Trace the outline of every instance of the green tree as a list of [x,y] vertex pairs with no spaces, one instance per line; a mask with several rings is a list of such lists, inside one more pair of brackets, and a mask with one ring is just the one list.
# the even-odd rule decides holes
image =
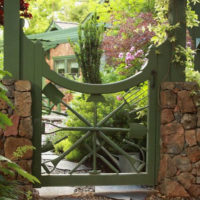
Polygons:
[[27,20],[29,24],[29,27],[24,29],[27,34],[41,33],[45,31],[48,27],[53,19],[56,20],[58,20],[57,13],[58,12],[61,10],[63,2],[63,0],[56,1],[52,0],[44,1],[46,0],[37,0],[31,1],[33,0],[29,0],[30,5],[29,10],[30,13],[32,13],[32,19]]
[[45,31],[47,29],[53,19],[54,20],[72,22],[79,22],[83,21],[88,14],[89,12],[88,5],[89,7],[88,1],[82,2],[80,2],[76,0],[61,0],[57,1],[51,0],[46,1],[44,0],[37,0],[31,1],[33,0],[28,0],[29,4],[30,4],[29,11],[32,15],[32,19],[27,20],[29,24],[28,28],[25,28],[25,32],[28,34],[41,33]]
[[123,23],[126,18],[124,17],[133,17],[139,13],[139,12],[150,11],[154,12],[154,0],[109,0],[105,0],[100,3],[96,0],[90,0],[89,7],[90,11],[92,12],[96,11],[99,17],[99,20],[107,23],[108,21],[109,23],[112,18],[113,15],[115,18],[115,23],[118,24]]
[[78,34],[79,36],[78,43],[74,43],[70,42],[73,48],[79,65],[81,69],[81,71],[83,75],[83,81],[89,83],[101,83],[100,70],[100,62],[103,51],[100,49],[103,37],[104,27],[104,25],[99,25],[97,22],[97,17],[96,12],[91,19],[87,21],[84,25],[80,25]]
[[80,23],[84,20],[89,13],[89,2],[87,0],[82,2],[75,0],[67,0],[67,2],[64,2],[63,6],[62,7],[62,12],[58,13],[58,16],[60,20],[65,21],[79,22]]

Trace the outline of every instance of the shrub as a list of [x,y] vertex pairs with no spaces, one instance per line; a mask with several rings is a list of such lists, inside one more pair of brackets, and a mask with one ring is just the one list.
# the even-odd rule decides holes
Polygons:
[[75,53],[75,55],[83,76],[83,81],[89,83],[101,83],[100,70],[100,65],[101,57],[103,52],[100,48],[102,42],[104,29],[104,25],[99,25],[97,21],[97,17],[96,13],[95,13],[90,20],[87,21],[84,25],[80,25],[79,27],[78,36],[78,43],[74,43],[70,42],[71,46],[72,46]]
[[[71,142],[67,139],[66,139],[55,145],[55,152],[57,153],[61,153],[66,151],[67,150],[73,145],[72,142]],[[67,155],[66,158],[68,160],[79,161],[84,155],[84,153],[79,150],[81,149],[76,149],[74,150]]]

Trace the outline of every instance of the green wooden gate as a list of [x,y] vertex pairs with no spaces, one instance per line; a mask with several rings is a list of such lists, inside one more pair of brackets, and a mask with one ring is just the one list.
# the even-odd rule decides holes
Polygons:
[[[32,112],[34,133],[33,136],[33,144],[36,148],[33,160],[33,174],[41,180],[41,186],[94,185],[128,185],[132,184],[151,185],[155,185],[156,183],[159,164],[159,140],[160,122],[159,91],[161,82],[169,80],[176,81],[180,81],[184,80],[183,71],[179,66],[170,66],[172,56],[171,52],[172,44],[167,41],[159,47],[151,47],[148,58],[148,61],[137,74],[120,82],[102,85],[81,83],[66,79],[60,76],[49,68],[45,61],[45,54],[40,43],[33,43],[27,39],[22,30],[23,22],[19,18],[19,0],[5,0],[5,33],[4,37],[5,57],[5,69],[11,72],[15,79],[30,80],[32,84],[32,97],[33,101]],[[146,149],[138,146],[139,150],[145,154],[144,159],[137,159],[132,157],[126,152],[112,141],[103,131],[109,131],[113,132],[120,129],[113,127],[104,127],[104,122],[112,116],[118,109],[105,116],[101,122],[96,119],[97,110],[95,107],[97,100],[104,94],[114,93],[122,91],[126,91],[129,96],[136,91],[136,87],[140,84],[148,81],[148,105],[144,109],[148,109],[148,117],[146,129],[138,124],[130,124],[130,127],[126,129],[121,128],[121,132],[129,132],[138,135],[136,130],[146,130]],[[65,130],[84,130],[86,133],[69,149],[65,152],[57,159],[42,163],[41,158],[41,154],[49,146],[41,147],[41,136],[43,132],[42,121],[42,92],[56,104],[61,103],[65,106],[87,125],[87,127],[70,127]],[[93,158],[93,163],[91,172],[84,174],[78,174],[74,173],[76,168],[66,175],[59,175],[51,174],[52,169],[50,170],[46,164],[51,163],[54,169],[59,161],[78,145],[88,137],[92,138],[93,142],[91,147],[87,147],[90,151],[84,159],[86,160],[89,156]],[[90,95],[91,101],[94,101],[94,125],[62,101],[62,96],[56,88],[55,85],[74,91]],[[135,170],[135,172],[126,173],[122,173],[107,160],[98,153],[100,149],[104,149],[104,143],[108,143],[122,155],[124,155]],[[103,173],[99,172],[96,163],[97,156],[112,169],[113,173]],[[180,0],[175,2],[179,5],[180,11],[180,16],[177,14],[174,21],[177,21],[181,15],[184,11],[186,1]],[[42,78],[44,77],[52,82],[42,91]],[[180,40],[180,45],[185,38],[185,26],[178,30],[183,36],[183,40]],[[125,94],[121,107],[126,104],[130,103],[128,98]],[[107,154],[117,166],[116,159],[107,150]],[[43,176],[41,173],[41,165],[46,172]],[[135,161],[139,162],[139,166],[135,167]],[[136,145],[129,141],[125,141],[131,145]]]
[[[150,68],[149,64],[145,65],[142,71],[132,77],[117,83],[101,85],[95,85],[75,82],[60,76],[48,68],[50,67],[46,64],[42,66],[43,72],[42,76],[51,81],[43,90],[43,93],[56,105],[59,103],[63,104],[64,106],[83,122],[88,126],[84,127],[65,127],[60,129],[67,131],[76,131],[80,130],[85,131],[85,134],[80,138],[68,149],[57,158],[53,160],[47,161],[42,163],[42,167],[46,172],[46,174],[41,176],[42,184],[46,186],[52,185],[102,185],[125,184],[144,184],[149,185],[154,184],[156,173],[155,175],[156,151],[156,131],[158,124],[156,119],[159,113],[156,109],[155,101],[158,94],[155,85],[156,78],[154,72]],[[130,123],[130,128],[125,128],[105,127],[103,124],[124,106],[128,104],[136,104],[145,99],[149,94],[149,105],[142,108],[139,108],[140,110],[149,108],[148,117],[148,124],[147,128],[143,125],[134,123]],[[85,94],[90,94],[88,100],[93,102],[94,106],[94,118],[93,123],[89,121],[81,115],[69,105],[62,101],[63,94],[54,86],[57,85],[67,89]],[[78,164],[66,175],[50,175],[54,170],[60,161],[81,143],[91,137],[92,139],[92,146],[87,145],[88,152]],[[123,141],[134,147],[138,148],[142,155],[141,159],[133,157],[111,140],[105,132],[116,132],[118,131],[132,134],[134,138],[142,138],[146,136],[146,143],[145,148],[136,144],[131,141]],[[102,120],[98,121],[97,117],[98,107],[98,101],[102,101],[105,99],[101,94],[116,93],[114,92],[127,91],[124,95],[121,105],[111,112],[106,115]],[[125,157],[134,169],[135,172],[121,173],[118,169],[119,162],[103,145],[107,143],[118,152]],[[86,174],[79,174],[75,173],[77,168],[86,160],[92,156],[92,170]],[[99,158],[114,172],[110,173],[101,173],[96,162],[97,158]],[[149,91],[140,91],[138,88],[140,83],[144,83],[145,81],[149,81]],[[46,144],[39,153],[47,151],[51,149],[51,145]],[[100,149],[110,158],[111,162],[99,153]],[[49,169],[47,164],[51,164],[53,168]],[[138,112],[138,109],[131,112]],[[151,122],[149,120],[151,119],[155,119]],[[139,164],[136,166],[136,162]]]

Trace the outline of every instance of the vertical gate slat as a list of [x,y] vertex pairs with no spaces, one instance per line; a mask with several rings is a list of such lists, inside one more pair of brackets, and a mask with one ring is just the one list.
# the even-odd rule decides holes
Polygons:
[[19,10],[20,8],[20,1],[18,0],[5,0],[4,3],[4,30],[4,69],[12,73],[12,78],[17,79],[15,80],[20,80],[20,32],[20,28],[19,30],[20,24]]

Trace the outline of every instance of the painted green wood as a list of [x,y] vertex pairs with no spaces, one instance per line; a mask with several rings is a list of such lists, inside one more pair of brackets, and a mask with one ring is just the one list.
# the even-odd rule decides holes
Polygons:
[[4,53],[5,59],[5,69],[9,71],[13,74],[13,78],[17,80],[29,80],[32,85],[32,98],[33,102],[32,109],[33,134],[33,146],[37,148],[34,152],[33,159],[34,164],[32,170],[33,174],[39,178],[41,174],[41,168],[40,164],[41,160],[40,150],[41,146],[41,129],[42,131],[41,122],[41,68],[40,64],[43,57],[43,53],[40,44],[34,44],[29,40],[27,40],[23,33],[22,28],[20,21],[19,14],[19,0],[6,0],[4,9],[5,13],[4,30],[5,28],[4,35],[4,43],[5,49]]
[[[133,131],[137,131],[137,130],[143,132],[141,133],[143,136],[144,129],[146,132],[146,128],[143,128],[142,124],[141,126],[136,126],[138,127],[134,126],[130,126],[130,130],[129,128],[122,128],[106,127],[95,127],[97,126],[91,127],[65,127],[64,129],[64,127],[58,130],[51,132],[54,133],[64,130],[69,131],[106,131],[109,135],[109,132],[115,132],[117,133],[118,131],[127,133],[127,132],[131,131],[130,132],[134,130],[131,130],[135,127],[138,129]],[[135,135],[133,135],[133,138],[135,138],[139,137],[139,135],[135,137]]]
[[[93,93],[95,90],[94,94],[105,93],[111,93],[122,90],[126,90],[131,87],[140,83],[150,78],[151,78],[151,68],[153,68],[152,62],[151,59],[148,65],[143,67],[143,71],[138,74],[137,75],[126,80],[118,83],[112,84],[99,85],[83,84],[68,80],[56,74],[56,73],[49,70],[51,75],[53,74],[55,76],[52,80],[56,84],[60,81],[63,86],[68,89],[72,89],[80,92],[86,92],[87,89],[88,93]],[[122,149],[117,146],[106,136],[101,132],[100,136],[104,139],[111,145],[115,148],[116,148],[129,159],[133,166],[134,166],[135,161],[127,154]],[[148,174],[146,174],[148,181],[152,183],[151,184],[152,186],[155,182],[155,168],[152,161],[152,167],[148,167]],[[154,140],[152,140],[148,142],[152,148],[153,151],[154,149],[154,154],[148,154],[150,158],[149,161],[154,160],[155,160],[154,156],[155,150]],[[70,149],[57,159],[52,161],[53,165],[56,166],[60,160],[61,159],[71,151],[71,147]],[[112,113],[118,112],[117,108],[116,111],[114,111],[107,116],[104,119],[97,123],[97,126],[101,126],[107,119],[108,118],[112,116]],[[132,180],[131,181],[131,177],[125,179],[126,183],[132,183],[132,181],[136,184],[137,184],[138,179],[136,178],[135,180],[135,174],[134,176],[134,180]],[[44,70],[43,74],[47,79],[51,80],[51,79],[49,75],[46,70],[47,70],[46,66],[44,65],[46,69]],[[96,185],[101,184],[105,185],[99,180],[99,176],[98,179],[91,183]],[[88,176],[84,176],[88,178],[87,179],[84,184],[89,183],[90,176],[94,176],[94,174]],[[152,52],[150,52],[150,58],[155,58],[155,49],[152,54]],[[148,138],[152,138],[154,137],[154,133],[152,130],[150,137]],[[112,175],[112,180],[116,176],[121,176],[121,174]],[[64,184],[64,180],[60,179],[60,185]],[[45,164],[44,169],[46,169],[48,173],[49,172],[50,172],[46,167],[46,164],[44,163]],[[103,159],[103,160],[108,166],[109,164],[107,161]],[[127,104],[125,103],[121,105],[119,109],[125,105]],[[46,183],[42,182],[42,186]],[[72,177],[76,176],[73,173]],[[125,184],[122,182],[120,182],[120,184]],[[147,184],[146,180],[144,184]],[[53,183],[47,183],[51,185]],[[135,170],[139,172],[136,168]],[[77,179],[80,180],[80,177]],[[72,182],[69,184],[72,185]],[[88,86],[90,87],[88,90]],[[143,166],[144,166],[143,162],[142,165]],[[149,165],[149,163],[146,164]],[[76,85],[71,85],[74,84]],[[109,86],[109,91],[108,89]],[[99,89],[98,91],[96,90]],[[95,155],[96,157],[96,152]],[[94,165],[95,167],[95,162]],[[56,185],[58,184],[57,182]],[[153,155],[153,159],[152,158]]]
[[92,175],[88,174],[84,175],[78,175],[78,174],[71,176],[73,175],[65,175],[55,176],[57,175],[45,176],[45,175],[41,177],[41,181],[43,184],[43,186],[50,186],[54,185],[59,186],[76,186],[77,184],[81,186],[82,185],[120,185],[145,185],[153,186],[152,182],[153,180],[149,178],[149,175],[145,173],[133,174],[129,173],[119,174],[117,175],[113,173],[114,174],[109,173],[111,174],[102,174]]
[[[42,49],[42,47],[40,43],[35,43],[35,44],[28,39],[26,37],[23,32],[22,28],[22,26],[20,30],[21,32],[20,36],[21,46],[21,79],[30,81],[32,85],[32,92],[31,90],[33,104],[32,105],[32,113],[33,133],[33,137],[32,139],[33,145],[36,149],[34,150],[33,159],[32,173],[38,178],[40,179],[41,173],[41,164],[40,166],[41,160],[41,135],[43,130],[42,129],[41,117],[42,113],[42,81],[41,64],[44,59],[44,53]],[[39,187],[39,185],[35,185],[35,187]]]
[[[186,8],[187,0],[170,0],[169,11],[169,21],[171,25],[176,25],[178,22],[180,25],[180,27],[176,29],[175,30],[172,34],[173,36],[173,33],[176,39],[177,40],[173,43],[172,44],[172,48],[179,45],[185,48],[186,44]],[[184,72],[185,66],[183,66],[179,63],[172,63],[170,76],[170,80],[173,81],[185,81],[185,74]],[[170,51],[173,58],[174,50],[174,48],[173,51]],[[171,34],[169,34],[169,37],[171,37]]]
[[56,105],[62,102],[62,100],[64,96],[64,94],[59,90],[58,90],[51,82],[47,84],[44,88],[42,92],[44,94],[45,94],[46,97]]
[[199,50],[200,46],[199,48],[197,48],[195,57],[194,62],[194,70],[196,70],[200,72],[200,48]]
[[69,41],[69,39],[74,42],[77,42],[78,38],[78,27],[73,27],[71,28],[70,28],[63,30],[54,31],[37,34],[30,35],[26,36],[33,41],[39,41],[41,42],[44,49],[46,51],[52,48],[54,48],[58,45],[61,44],[70,42]]
[[[170,63],[170,56],[168,56],[168,52],[170,52],[170,44],[166,41],[163,45],[158,48],[152,48],[151,53],[149,57],[149,67],[151,71],[149,72],[151,75],[148,83],[149,85],[148,102],[149,100],[148,104],[149,110],[148,108],[147,123],[147,136],[146,153],[147,153],[146,157],[146,161],[148,164],[146,166],[146,170],[149,175],[149,179],[152,180],[152,184],[155,185],[157,180],[157,176],[159,167],[159,162],[157,162],[157,159],[159,159],[160,149],[160,142],[156,139],[159,138],[160,133],[157,129],[157,127],[161,127],[160,126],[158,119],[160,118],[160,114],[159,109],[157,109],[159,106],[159,94],[160,84],[162,81],[166,81],[166,76],[170,76],[166,73],[168,73],[168,68],[164,66]],[[163,63],[159,62],[165,59]]]
[[[148,162],[148,171],[153,171],[152,175],[154,180],[154,184],[157,184],[157,180],[159,168],[160,160],[160,115],[161,115],[159,99],[160,99],[160,91],[161,83],[163,82],[170,81],[174,81],[172,76],[171,75],[173,71],[170,64],[171,62],[171,55],[169,52],[173,51],[172,50],[171,42],[167,41],[157,48],[154,49],[154,56],[153,54],[151,58],[152,64],[151,62],[152,67],[151,78],[149,84],[150,84],[149,97],[149,101],[148,120],[147,125],[148,123],[148,139],[147,150],[148,158],[147,156]],[[150,156],[154,154],[154,156]],[[178,77],[177,82],[179,79]]]
[[19,5],[20,0],[7,0],[5,1],[4,2],[4,25],[5,23],[4,30],[4,69],[12,73],[12,77],[17,80],[19,80],[21,75],[20,66],[20,30]]
[[[7,0],[5,6],[5,63],[6,69],[13,73],[16,79],[30,80],[32,84],[32,91],[33,105],[32,109],[33,123],[33,144],[36,148],[33,159],[33,175],[36,175],[41,181],[42,186],[84,185],[104,185],[133,184],[152,185],[156,184],[159,162],[160,117],[159,98],[159,94],[160,86],[163,81],[180,81],[184,80],[183,72],[184,68],[177,65],[171,64],[172,55],[171,54],[173,48],[172,44],[167,41],[158,48],[152,48],[149,55],[149,60],[148,64],[144,65],[139,73],[125,80],[116,83],[106,84],[87,84],[69,80],[60,76],[51,70],[45,61],[45,53],[40,43],[32,43],[25,36],[20,26],[19,13],[19,0]],[[43,76],[58,85],[71,90],[83,93],[93,94],[104,94],[113,93],[121,91],[125,91],[145,81],[149,80],[149,107],[147,133],[147,158],[146,169],[147,173],[143,173],[138,170],[138,174],[120,174],[95,174],[56,176],[52,175],[48,176],[41,176],[41,140],[42,126],[41,122],[42,98],[42,78]],[[134,166],[135,160],[138,160],[144,167],[144,162],[138,159],[133,158],[106,136],[102,131],[105,127],[101,127],[109,118],[126,104],[125,102],[99,122],[95,122],[95,128],[82,116],[65,103],[61,102],[64,105],[88,126],[90,130],[69,149],[56,159],[50,161],[55,167],[60,160],[73,150],[76,146],[89,137],[93,137],[93,152],[91,152],[91,156],[93,155],[96,161],[96,155],[111,168],[118,171],[103,157],[98,154],[98,150],[101,149],[111,158],[116,161],[98,141],[99,136],[106,142],[118,150],[121,154],[125,155],[130,162]],[[180,22],[180,29],[175,30],[175,35],[179,36],[175,44],[185,46],[185,12],[186,0],[172,0],[170,16],[170,23],[173,24]],[[60,39],[58,35],[54,35],[52,41],[52,45],[56,45]],[[143,127],[139,126],[138,131],[145,132]],[[44,162],[42,166],[49,172]],[[96,170],[96,164],[94,161],[94,170]],[[52,37],[53,35],[49,33],[48,36]],[[11,41],[15,42],[11,46]],[[73,35],[73,31],[69,34]]]
[[137,85],[142,82],[147,80],[149,76],[147,66],[140,72],[138,74],[124,80],[120,81],[116,83],[104,84],[94,84],[82,83],[75,81],[67,79],[59,75],[55,72],[51,70],[47,64],[44,64],[42,70],[43,68],[43,76],[49,80],[62,87],[78,92],[90,94],[102,94],[113,93],[123,91],[125,91],[134,86]]
[[106,102],[106,101],[103,95],[97,94],[93,94],[89,96],[87,100],[87,102],[97,102],[95,103],[102,102]]
[[144,125],[136,123],[130,123],[130,132],[129,137],[132,138],[139,139],[143,139],[144,137],[144,135],[145,137],[147,133],[147,129]]
[[67,56],[57,56],[53,57],[53,60],[60,60],[69,59],[73,59],[77,57],[74,55],[69,55]]

